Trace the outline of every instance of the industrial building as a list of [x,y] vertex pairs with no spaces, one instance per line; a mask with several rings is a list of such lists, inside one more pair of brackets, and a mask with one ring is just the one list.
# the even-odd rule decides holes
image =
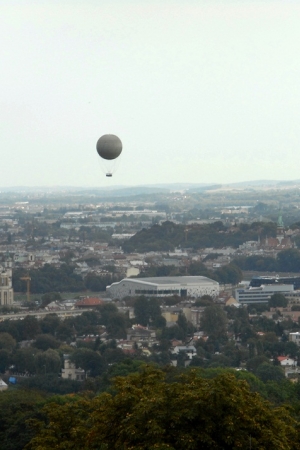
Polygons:
[[279,293],[288,296],[295,292],[294,289],[294,285],[290,284],[291,285],[262,285],[259,287],[250,287],[246,289],[239,289],[241,288],[235,290],[235,295],[236,301],[242,304],[267,303],[268,303],[272,295]]
[[160,297],[175,295],[182,297],[189,297],[198,298],[204,295],[209,295],[214,298],[219,295],[219,283],[213,280],[203,276],[179,276],[177,277],[164,277],[134,278],[126,278],[109,286],[106,287],[106,291],[111,298],[117,299],[121,299],[127,296],[136,296],[140,295]]

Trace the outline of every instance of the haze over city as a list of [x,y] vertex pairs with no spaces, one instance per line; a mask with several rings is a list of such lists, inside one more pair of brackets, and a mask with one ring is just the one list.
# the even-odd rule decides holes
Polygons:
[[[0,186],[102,186],[184,182],[227,183],[247,180],[272,179],[290,180],[299,178],[296,162],[299,148],[299,118],[300,66],[298,55],[300,42],[300,4],[294,1],[185,1],[145,2],[97,1],[93,0],[52,2],[27,0],[0,2],[1,72],[0,144],[2,149]],[[106,132],[118,135],[123,143],[123,152],[118,169],[111,180],[103,174],[95,147],[97,139]]]

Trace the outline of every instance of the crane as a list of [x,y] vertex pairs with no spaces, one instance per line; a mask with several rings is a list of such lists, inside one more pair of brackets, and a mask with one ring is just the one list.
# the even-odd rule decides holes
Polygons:
[[20,277],[20,280],[26,281],[27,287],[27,302],[29,305],[30,301],[30,284],[31,278],[28,273],[26,276],[22,277]]

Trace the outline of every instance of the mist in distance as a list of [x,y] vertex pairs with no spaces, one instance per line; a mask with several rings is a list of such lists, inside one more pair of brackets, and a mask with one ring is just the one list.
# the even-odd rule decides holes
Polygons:
[[[220,184],[254,180],[293,180],[299,178],[297,167],[300,133],[298,124],[300,84],[300,63],[298,58],[300,42],[300,5],[294,1],[194,1],[140,2],[100,1],[72,2],[67,0],[57,3],[43,1],[38,3],[29,0],[24,2],[13,1],[1,6],[0,35],[2,45],[0,51],[2,69],[0,75],[1,97],[0,119],[1,173],[0,186],[84,186],[103,187],[177,183]],[[105,178],[96,150],[96,143],[100,136],[107,133],[116,134],[122,140],[123,148],[118,169],[111,179]]]

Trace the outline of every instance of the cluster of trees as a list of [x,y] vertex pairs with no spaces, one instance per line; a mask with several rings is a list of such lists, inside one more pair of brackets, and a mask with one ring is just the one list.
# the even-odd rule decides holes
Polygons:
[[[208,299],[197,300],[196,304],[207,305],[201,317],[201,328],[209,337],[205,340],[201,339],[196,342],[197,355],[192,358],[191,365],[204,368],[227,367],[239,367],[243,366],[263,380],[283,380],[285,376],[277,357],[282,354],[300,360],[300,348],[294,343],[289,341],[285,330],[299,331],[299,325],[290,319],[278,322],[259,315],[250,317],[246,309],[227,307],[223,309]],[[263,332],[263,335],[258,335],[257,332]],[[235,337],[233,341],[229,336]]]
[[[30,374],[59,373],[62,366],[62,353],[70,353],[76,365],[82,367],[94,377],[103,374],[107,369],[108,365],[124,358],[122,351],[116,347],[115,343],[108,345],[101,342],[99,337],[90,342],[80,341],[79,336],[91,335],[99,336],[105,329],[110,339],[124,339],[127,335],[127,330],[134,323],[154,327],[159,344],[152,351],[149,359],[160,364],[168,364],[174,357],[170,352],[170,340],[177,339],[187,343],[194,332],[194,327],[183,314],[179,314],[177,323],[167,328],[165,319],[161,313],[162,299],[142,297],[127,298],[126,303],[134,307],[135,320],[119,312],[114,304],[106,304],[91,312],[85,312],[81,315],[60,320],[56,314],[49,314],[40,320],[28,315],[24,320],[4,321],[0,323],[0,371],[4,372],[12,364],[17,372],[25,372]],[[208,339],[197,341],[197,356],[193,358],[192,365],[203,367],[239,367],[241,363],[246,364],[254,357],[263,356],[264,360],[258,360],[261,364],[266,363],[270,365],[270,359],[277,361],[277,355],[289,355],[300,359],[299,347],[288,340],[284,330],[299,331],[299,325],[289,319],[279,323],[263,316],[250,317],[246,309],[224,308],[215,304],[209,296],[195,301],[195,306],[206,307],[201,315],[201,329],[208,335]],[[278,307],[286,305],[286,298],[277,294],[272,297],[270,306]],[[181,300],[177,296],[165,299],[168,305],[175,305]],[[27,348],[19,348],[18,343],[25,340],[35,341]],[[135,355],[143,359],[142,349],[136,348]],[[180,365],[187,361],[187,355],[180,355]],[[240,342],[239,346],[229,339],[230,335]],[[68,344],[77,340],[77,348],[71,347]],[[257,331],[262,331],[266,334],[262,337],[257,336]],[[278,319],[280,311],[273,314]],[[252,313],[257,312],[252,308]]]
[[[85,312],[79,316],[66,318],[62,320],[55,314],[50,314],[39,320],[32,316],[27,316],[22,320],[6,320],[0,323],[0,372],[4,373],[8,367],[13,367],[14,372],[30,375],[37,374],[59,374],[62,367],[64,353],[70,353],[76,365],[89,372],[90,376],[96,376],[104,372],[111,363],[125,359],[125,354],[116,347],[116,343],[113,338],[126,338],[126,330],[130,323],[126,316],[118,312],[114,304],[108,304],[99,307],[98,311]],[[79,337],[89,335],[97,336],[104,331],[103,325],[111,340],[106,344],[102,343],[99,337],[91,342],[77,339],[77,344],[75,348],[68,345]],[[18,343],[25,340],[33,342],[25,347],[20,347]]]
[[[27,246],[29,245],[34,248],[45,242],[47,237],[51,236],[57,238],[67,238],[71,240],[77,239],[83,242],[88,241],[111,242],[111,236],[113,233],[113,229],[111,228],[104,230],[96,226],[86,226],[84,222],[87,219],[79,219],[80,222],[83,222],[79,229],[80,230],[61,228],[61,222],[65,223],[68,221],[62,221],[60,218],[64,211],[60,211],[59,215],[54,213],[53,216],[58,220],[53,223],[49,223],[45,221],[37,221],[34,217],[18,215],[18,219],[23,228],[22,234],[18,236],[27,239]],[[8,244],[12,242],[16,235],[7,232],[7,238]],[[45,211],[45,212],[47,216],[47,211]]]
[[[292,383],[280,375],[279,368],[265,363],[259,364],[254,359],[248,367],[249,371],[238,371],[219,367],[206,369],[194,367],[166,367],[161,371],[151,365],[146,367],[142,360],[125,359],[110,365],[104,375],[87,379],[83,384],[60,379],[52,375],[40,376],[29,378],[24,382],[2,393],[0,397],[0,413],[1,427],[0,431],[1,447],[5,450],[17,450],[27,448],[49,448],[50,442],[56,447],[62,449],[67,447],[65,439],[69,438],[68,448],[85,448],[82,443],[84,439],[89,439],[85,433],[94,430],[89,437],[99,435],[91,421],[94,413],[101,411],[107,420],[100,420],[99,423],[107,424],[107,432],[112,422],[114,426],[110,444],[102,434],[104,448],[119,448],[118,434],[122,427],[126,428],[126,424],[146,433],[147,438],[134,448],[163,448],[163,441],[151,442],[159,447],[151,447],[147,440],[152,432],[153,438],[159,424],[163,427],[162,433],[165,438],[175,437],[178,429],[178,443],[184,436],[184,429],[188,434],[193,430],[191,448],[235,448],[233,441],[228,441],[227,447],[222,432],[226,419],[237,439],[241,419],[243,432],[251,436],[253,448],[299,448],[299,436],[293,432],[299,428],[300,387],[298,383]],[[293,426],[290,430],[295,447],[288,447],[283,433],[282,447],[275,441],[270,442],[270,447],[261,441],[257,441],[262,423],[255,416],[262,418],[260,414],[263,404],[271,414],[267,419],[265,431],[273,417],[282,418],[281,413],[285,411],[287,422]],[[87,448],[102,448],[98,441],[86,440]],[[250,411],[254,416],[251,423],[243,422]],[[112,416],[109,405],[114,407],[116,415]],[[125,442],[131,443],[129,429]],[[257,428],[257,434],[253,433],[250,423]],[[264,379],[268,371],[272,373],[270,378]],[[282,405],[288,405],[288,409],[282,409]],[[166,414],[172,414],[168,422]],[[277,422],[277,426],[283,426],[282,422]],[[273,433],[271,424],[268,432]],[[253,367],[257,373],[254,376]],[[279,429],[284,432],[285,427]],[[203,421],[206,416],[207,422]]]
[[[102,276],[98,276],[94,274],[88,274],[84,279],[80,276],[74,273],[74,266],[69,264],[63,264],[58,268],[55,267],[49,264],[45,264],[42,268],[28,271],[31,279],[30,289],[31,293],[38,294],[53,292],[80,292],[88,290],[95,292],[104,291],[106,286],[120,279],[115,275],[111,275],[107,274]],[[13,287],[16,292],[26,292],[26,283],[20,279],[28,274],[24,269],[15,269],[13,272]]]
[[190,264],[183,267],[167,266],[164,265],[160,266],[151,266],[144,268],[142,272],[137,277],[149,277],[172,276],[196,275],[205,276],[212,279],[217,281],[222,284],[232,284],[236,285],[241,281],[243,277],[242,272],[239,267],[235,264],[229,264],[219,268],[215,270],[210,270],[201,262],[191,262]]
[[[147,358],[138,347],[130,359],[118,348],[113,338],[126,337],[126,329],[133,323],[124,315],[119,313],[114,304],[106,304],[93,311],[84,313],[80,316],[60,320],[54,313],[39,320],[29,315],[23,320],[0,322],[0,371],[4,372],[11,365],[18,372],[26,372],[34,376],[26,377],[16,387],[0,394],[1,441],[5,450],[51,448],[80,448],[110,449],[119,448],[162,449],[182,448],[227,449],[247,448],[251,440],[252,448],[272,448],[293,449],[300,448],[298,414],[300,407],[300,385],[287,380],[276,356],[284,355],[300,359],[299,347],[287,339],[286,330],[298,331],[300,325],[289,320],[278,322],[262,316],[250,316],[245,308],[222,307],[215,304],[208,295],[194,303],[205,307],[201,317],[201,329],[208,335],[207,339],[199,339],[195,345],[197,353],[188,369],[184,367],[187,357],[183,352],[177,356],[177,368],[168,367],[162,371],[152,367],[142,368],[145,362],[153,362],[162,367],[171,362],[170,340],[174,338],[188,343],[194,330],[183,314],[179,314],[177,324],[168,328],[161,314],[161,299],[141,297],[126,299],[127,304],[133,306],[138,324],[155,326],[159,343]],[[89,374],[86,381],[81,383],[59,378],[65,352],[70,354],[71,360]],[[90,334],[99,335],[104,325],[111,340],[103,344],[99,337],[87,342],[77,337]],[[30,339],[34,341],[27,348],[21,348],[17,343]],[[273,295],[272,301],[276,307],[284,300]],[[246,367],[248,371],[236,371],[232,368]],[[175,304],[179,299],[169,298],[170,304]],[[289,410],[279,406],[289,403]],[[76,340],[76,347],[68,345]],[[114,377],[125,376],[114,381]]]
[[136,323],[145,326],[152,325],[157,328],[165,327],[167,321],[162,317],[160,305],[161,303],[158,299],[154,297],[147,298],[143,296],[135,298],[134,305],[134,311]]
[[[130,448],[141,449],[196,450],[200,448],[206,450],[221,450],[226,449],[237,450],[243,448],[261,449],[296,450],[300,445],[297,406],[289,409],[274,405],[249,388],[255,384],[255,377],[244,374],[222,371],[212,374],[188,370],[182,371],[181,376],[176,377],[180,372],[168,369],[163,371],[150,366],[142,366],[139,372],[116,378],[110,391],[91,397],[91,394],[44,397],[40,394],[34,393],[30,398],[25,392],[3,393],[0,400],[1,429],[0,436],[4,450],[27,450],[72,448],[76,450],[104,449],[108,450]],[[299,402],[299,388],[293,388],[297,394],[297,405]],[[22,428],[20,443],[16,438],[20,439],[18,431]],[[12,407],[14,396],[16,400],[13,412]]]
[[268,272],[300,272],[300,250],[296,249],[286,249],[278,253],[277,258],[270,257],[266,257],[258,255],[249,256],[249,257],[244,256],[234,259],[233,263],[237,266],[242,270],[246,270]]
[[144,229],[137,233],[131,238],[123,243],[123,250],[128,253],[133,252],[166,251],[170,251],[177,247],[191,248],[196,249],[209,247],[220,248],[227,246],[237,247],[247,240],[256,240],[258,235],[263,237],[267,236],[276,236],[276,223],[255,222],[250,225],[245,224],[241,224],[229,229],[220,221],[211,224],[195,225],[188,226],[175,224],[169,221],[165,221],[162,225],[155,225],[148,229]]

